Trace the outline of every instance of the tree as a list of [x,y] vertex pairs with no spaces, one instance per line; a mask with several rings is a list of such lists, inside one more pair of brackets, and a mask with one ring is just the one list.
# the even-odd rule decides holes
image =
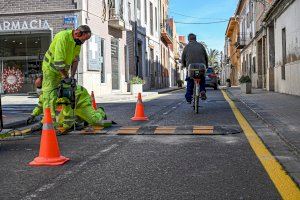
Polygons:
[[209,49],[207,53],[208,53],[208,62],[209,66],[214,66],[215,63],[218,63],[219,59],[219,55],[220,55],[219,51],[215,49]]
[[208,48],[206,43],[202,41],[200,41],[200,45],[201,43],[204,47],[207,52],[208,50]]

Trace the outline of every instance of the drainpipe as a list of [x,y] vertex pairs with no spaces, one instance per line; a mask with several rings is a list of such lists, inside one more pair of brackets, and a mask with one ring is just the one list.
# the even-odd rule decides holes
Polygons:
[[137,41],[137,0],[134,0],[134,51],[135,53],[134,58],[135,58],[136,76],[138,76],[138,67],[139,69],[138,63],[139,65],[138,60],[138,52],[137,45],[138,47],[137,43],[138,39]]

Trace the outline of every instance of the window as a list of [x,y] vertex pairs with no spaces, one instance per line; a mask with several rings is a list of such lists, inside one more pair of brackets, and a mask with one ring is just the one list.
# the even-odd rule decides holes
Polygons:
[[153,5],[150,1],[150,32],[152,36],[154,34],[153,29]]
[[128,2],[128,21],[131,22],[131,4],[132,3]]
[[140,10],[141,10],[141,4],[140,0],[137,0],[137,9]]
[[[147,24],[147,0],[144,0],[144,4],[145,14],[145,24]],[[151,3],[150,2],[150,4],[151,4]]]
[[105,58],[104,60],[105,53],[105,49],[104,51],[105,47],[105,43],[103,38],[101,38],[101,48],[100,52],[101,66],[101,83],[105,83],[106,82],[105,71]]
[[285,80],[285,73],[286,57],[286,30],[284,27],[282,30],[282,65],[281,67],[282,79]]
[[252,69],[252,54],[249,54],[249,72],[251,75]]
[[157,9],[155,6],[155,29],[157,32],[158,28],[158,16]]
[[128,45],[125,45],[124,47],[124,51],[125,57],[124,55],[125,61],[125,81],[128,82],[129,82],[129,50]]
[[253,73],[256,73],[256,57],[253,57]]

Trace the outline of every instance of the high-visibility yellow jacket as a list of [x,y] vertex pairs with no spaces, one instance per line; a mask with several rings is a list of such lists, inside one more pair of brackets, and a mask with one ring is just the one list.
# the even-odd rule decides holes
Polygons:
[[79,57],[81,46],[76,44],[74,41],[72,34],[72,30],[65,30],[56,34],[56,35],[51,43],[49,48],[45,55],[43,63],[43,71],[47,70],[47,69],[57,73],[59,73],[59,70],[63,70],[63,69],[67,71],[69,70],[75,58]]
[[[92,106],[91,99],[91,98],[88,92],[83,86],[77,85],[77,87],[75,91],[76,103],[76,108],[79,109],[83,107],[90,106]],[[43,93],[41,93],[39,97],[38,105],[33,110],[31,115],[36,116],[38,116],[42,114],[43,112]],[[60,104],[67,104],[71,102],[66,98],[59,98],[61,99],[57,99],[57,103]]]

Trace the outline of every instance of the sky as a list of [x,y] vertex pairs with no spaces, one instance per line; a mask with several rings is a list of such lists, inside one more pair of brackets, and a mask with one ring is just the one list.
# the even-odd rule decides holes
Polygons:
[[[202,23],[229,20],[230,17],[233,16],[237,6],[238,0],[169,0],[169,17],[173,17],[175,21],[180,22],[196,23],[200,22]],[[224,23],[211,24],[207,25],[199,24],[182,24],[176,23],[176,27],[178,35],[183,35],[187,37],[190,32],[197,34],[197,41],[203,41],[207,44],[208,48],[216,49],[223,52],[224,47],[225,33],[227,26],[228,22],[222,22]],[[187,16],[180,16],[185,15]]]

